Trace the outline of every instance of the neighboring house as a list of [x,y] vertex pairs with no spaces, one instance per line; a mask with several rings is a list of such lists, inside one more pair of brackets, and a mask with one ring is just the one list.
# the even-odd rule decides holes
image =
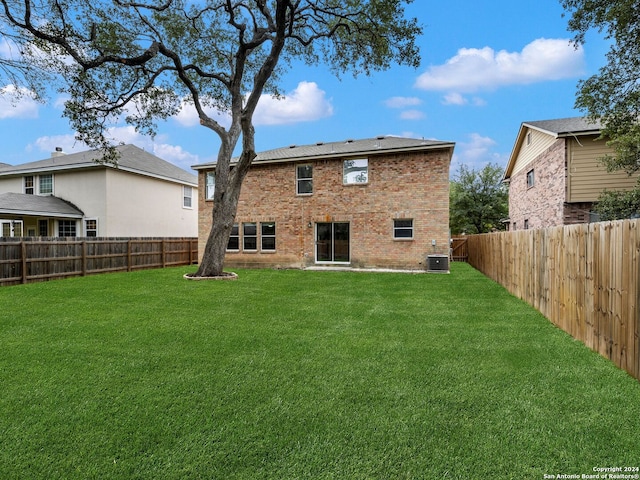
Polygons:
[[528,122],[522,123],[504,175],[504,181],[509,185],[509,217],[507,221],[511,230],[539,228],[590,222],[592,206],[604,190],[624,190],[636,186],[637,176],[628,176],[624,171],[608,173],[601,161],[602,157],[614,152],[600,136],[601,130],[599,125],[590,123],[581,117]]
[[56,150],[49,159],[13,166],[0,163],[0,237],[28,236],[129,237],[197,237],[197,176],[192,174],[133,145],[118,146],[120,157],[117,166],[99,162],[102,153],[94,150],[68,155]]
[[[369,139],[286,147],[259,153],[252,165],[243,184],[236,217],[226,256],[226,265],[249,267],[305,267],[317,265],[338,265],[371,268],[425,269],[428,254],[449,254],[449,167],[455,143],[394,137],[379,137]],[[199,174],[199,237],[200,259],[211,228],[211,212],[216,164],[194,165]]]

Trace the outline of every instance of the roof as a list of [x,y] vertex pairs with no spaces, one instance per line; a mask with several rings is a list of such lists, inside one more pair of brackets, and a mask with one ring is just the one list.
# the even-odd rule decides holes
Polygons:
[[569,118],[537,121],[523,122],[523,126],[539,130],[557,137],[561,137],[569,135],[580,135],[599,134],[601,130],[602,126],[599,122],[594,123],[589,121],[583,117],[573,117]]
[[602,127],[600,123],[589,122],[585,117],[571,117],[569,118],[555,119],[523,122],[520,127],[516,140],[508,161],[503,178],[505,180],[510,178],[513,169],[519,152],[526,137],[527,130],[532,129],[548,134],[556,138],[560,138],[590,135],[600,135]]
[[70,218],[83,218],[83,212],[70,203],[60,198],[53,196],[43,196],[18,193],[5,193],[0,195],[0,214],[42,216],[50,216]]
[[121,170],[168,181],[182,183],[197,187],[197,176],[182,169],[134,145],[123,145],[115,148],[120,155],[117,166],[100,162],[102,155],[101,150],[93,150],[70,154],[57,155],[47,159],[13,166],[0,166],[0,176],[21,175],[32,173],[48,172],[89,168],[117,168]]
[[[291,162],[325,158],[346,157],[355,157],[359,155],[367,155],[385,153],[409,152],[438,149],[453,149],[455,145],[453,142],[448,142],[433,140],[415,139],[390,136],[380,136],[375,138],[355,140],[350,139],[342,141],[326,143],[322,142],[303,146],[292,145],[258,153],[253,163],[272,163]],[[194,165],[195,170],[205,169],[215,167],[216,162]]]

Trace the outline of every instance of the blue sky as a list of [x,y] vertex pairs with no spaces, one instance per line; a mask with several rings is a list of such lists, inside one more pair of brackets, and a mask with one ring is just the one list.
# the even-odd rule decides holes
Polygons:
[[[266,97],[261,100],[255,119],[257,150],[261,151],[284,146],[391,135],[452,141],[456,143],[451,173],[455,174],[461,163],[478,169],[490,162],[505,166],[521,122],[576,116],[582,114],[574,108],[577,81],[595,73],[603,65],[608,47],[602,37],[595,34],[588,36],[586,46],[576,49],[570,43],[571,36],[559,0],[496,0],[488,1],[450,0],[446,2],[415,0],[407,12],[418,18],[425,29],[419,42],[423,64],[417,69],[399,67],[355,79],[349,74],[338,80],[323,66],[294,66],[280,83],[286,97],[279,101]],[[74,134],[61,114],[61,99],[53,97],[48,105],[40,105],[26,98],[12,106],[4,95],[0,95],[0,161],[14,165],[47,158],[57,146],[70,154],[87,148],[74,142]],[[178,116],[160,124],[158,135],[153,139],[141,136],[123,124],[113,128],[112,136],[119,141],[135,144],[188,170],[195,164],[213,161],[219,144],[217,135],[199,125],[192,112],[184,110]]]

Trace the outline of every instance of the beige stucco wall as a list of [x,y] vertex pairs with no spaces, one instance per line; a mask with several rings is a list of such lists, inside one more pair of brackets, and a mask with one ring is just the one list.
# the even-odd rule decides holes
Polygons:
[[101,236],[150,236],[195,237],[198,233],[198,225],[197,190],[194,186],[192,193],[192,208],[183,208],[183,191],[181,185],[112,169],[107,169],[106,173],[107,209],[105,216],[106,224],[106,232],[100,232]]

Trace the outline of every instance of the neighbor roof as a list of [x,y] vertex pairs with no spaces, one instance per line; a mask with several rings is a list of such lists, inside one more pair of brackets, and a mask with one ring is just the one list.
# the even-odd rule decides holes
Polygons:
[[[121,170],[169,181],[188,184],[192,186],[197,186],[197,176],[186,171],[134,145],[116,146],[119,156],[117,168]],[[100,162],[103,153],[98,150],[91,150],[72,154],[65,154],[54,156],[48,159],[0,168],[0,176],[5,176],[86,168],[116,168],[114,165]]]
[[[320,142],[308,145],[292,145],[258,153],[253,163],[268,163],[291,162],[322,158],[341,157],[354,157],[360,155],[378,154],[450,148],[454,148],[455,143],[433,140],[415,139],[390,136],[381,136],[374,138],[355,140],[350,139],[338,142],[332,142],[328,143]],[[210,168],[215,166],[216,162],[195,165],[191,168],[197,170]]]
[[562,138],[572,136],[597,135],[601,134],[601,124],[590,122],[585,117],[572,117],[568,118],[556,119],[523,122],[520,127],[517,137],[504,173],[503,180],[510,178],[513,169],[519,152],[526,137],[527,130],[532,129],[542,132],[557,138]]
[[45,196],[16,193],[5,193],[0,195],[0,214],[40,216],[51,216],[69,218],[83,218],[83,212],[70,203],[55,196]]
[[573,117],[569,118],[547,120],[537,121],[523,122],[523,126],[535,129],[560,137],[570,135],[578,135],[599,134],[601,130],[601,124],[590,122],[584,117]]

